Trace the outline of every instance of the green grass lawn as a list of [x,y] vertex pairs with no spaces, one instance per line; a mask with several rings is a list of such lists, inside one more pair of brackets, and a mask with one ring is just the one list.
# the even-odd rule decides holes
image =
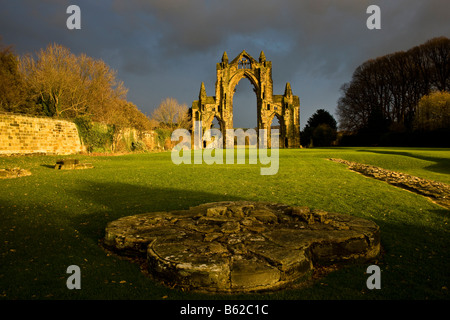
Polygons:
[[[280,150],[280,161],[278,174],[270,176],[260,175],[260,165],[237,164],[231,165],[173,165],[170,153],[134,154],[119,156],[71,156],[94,165],[95,169],[66,171],[52,169],[59,156],[0,157],[0,168],[20,167],[32,171],[32,176],[0,181],[0,298],[5,299],[213,299],[229,298],[260,299],[448,299],[450,284],[450,240],[449,211],[438,206],[423,197],[351,171],[344,165],[326,160],[331,157],[369,164],[450,184],[450,149],[379,148],[322,148],[318,149]],[[216,296],[190,293],[164,287],[145,277],[136,265],[108,254],[98,245],[107,223],[123,216],[155,211],[184,209],[206,202],[241,199],[279,202],[294,205],[302,205],[361,217],[372,220],[380,226],[383,255],[376,263],[381,269],[381,290],[369,290],[366,286],[368,263],[349,266],[329,274],[306,287],[284,290],[275,293],[233,296]],[[71,265],[78,265],[81,269],[81,290],[68,290],[66,268]]]

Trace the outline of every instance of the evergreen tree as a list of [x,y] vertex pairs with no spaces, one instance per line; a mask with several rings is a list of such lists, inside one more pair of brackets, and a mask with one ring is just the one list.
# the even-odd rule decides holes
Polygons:
[[301,135],[301,139],[304,146],[309,147],[315,146],[320,147],[330,146],[336,138],[337,134],[337,123],[333,116],[327,111],[323,109],[319,109],[309,118],[305,127]]

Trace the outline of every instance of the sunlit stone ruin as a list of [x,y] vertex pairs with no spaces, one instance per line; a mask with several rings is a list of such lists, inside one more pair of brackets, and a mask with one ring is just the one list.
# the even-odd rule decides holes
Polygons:
[[200,128],[196,128],[201,120],[201,134],[212,127],[214,118],[218,120],[225,147],[227,140],[226,129],[233,129],[233,98],[237,85],[241,79],[247,78],[253,85],[257,100],[257,126],[256,131],[259,135],[259,129],[265,129],[269,136],[265,140],[267,144],[271,145],[270,129],[273,120],[276,116],[280,124],[279,133],[279,148],[300,148],[300,102],[298,96],[293,95],[290,83],[286,83],[284,95],[273,95],[272,66],[272,61],[267,61],[265,55],[262,50],[258,61],[251,56],[244,50],[234,59],[230,62],[225,51],[221,62],[216,64],[215,96],[207,96],[205,86],[202,81],[199,95],[199,99],[194,101],[191,108],[192,128],[194,132],[200,132]]
[[117,254],[133,258],[141,262],[146,272],[156,280],[172,287],[195,291],[225,293],[254,292],[264,290],[277,290],[309,279],[315,268],[326,265],[364,261],[376,258],[380,252],[380,240],[379,227],[373,222],[352,216],[273,203],[241,201],[235,202],[230,201],[204,204],[186,210],[167,212],[156,212],[124,217],[109,223],[105,231],[104,246]]

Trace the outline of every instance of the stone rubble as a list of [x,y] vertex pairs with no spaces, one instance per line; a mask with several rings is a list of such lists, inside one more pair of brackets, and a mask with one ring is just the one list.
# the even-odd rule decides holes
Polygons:
[[331,158],[329,160],[347,165],[350,170],[357,172],[369,177],[384,181],[392,185],[409,190],[429,198],[437,204],[450,209],[450,185],[443,183],[425,179],[410,175],[398,172],[386,170],[375,166],[362,164],[345,160]]
[[0,179],[7,179],[16,178],[26,176],[32,175],[30,174],[32,173],[28,170],[15,167],[16,168],[8,169],[0,169]]

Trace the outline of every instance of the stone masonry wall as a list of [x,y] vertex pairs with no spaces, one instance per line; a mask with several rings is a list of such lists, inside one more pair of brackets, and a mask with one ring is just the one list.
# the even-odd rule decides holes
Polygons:
[[31,154],[35,153],[56,154],[73,154],[82,151],[82,147],[76,125],[70,121],[39,117],[33,117],[22,115],[6,113],[0,113],[0,154]]

